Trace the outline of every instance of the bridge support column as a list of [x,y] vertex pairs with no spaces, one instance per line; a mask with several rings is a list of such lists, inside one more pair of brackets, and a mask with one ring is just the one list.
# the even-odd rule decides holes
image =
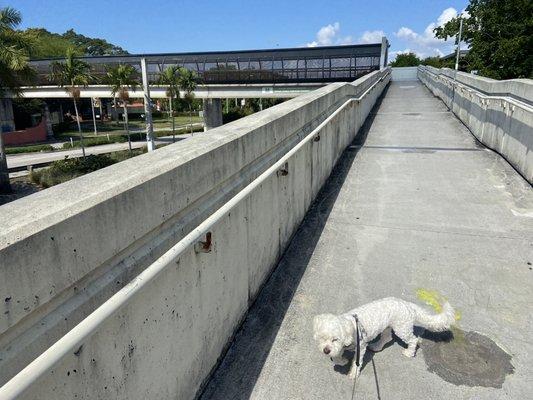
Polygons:
[[11,99],[0,99],[0,132],[7,132],[14,131],[15,129],[14,117],[12,101]]
[[388,61],[388,50],[389,44],[387,38],[383,36],[382,39],[381,49],[380,60],[380,69],[385,69],[383,68],[387,67]]
[[204,129],[204,131],[215,128],[219,126],[223,125],[222,114],[222,103],[221,99],[204,99],[203,102]]
[[7,160],[4,148],[2,134],[4,132],[15,131],[14,117],[12,103],[12,99],[0,99],[0,193],[10,193],[11,189],[7,164]]
[[47,139],[53,139],[54,137],[52,126],[51,116],[50,113],[49,108],[46,102],[44,102],[43,111],[44,117],[46,121],[46,125]]

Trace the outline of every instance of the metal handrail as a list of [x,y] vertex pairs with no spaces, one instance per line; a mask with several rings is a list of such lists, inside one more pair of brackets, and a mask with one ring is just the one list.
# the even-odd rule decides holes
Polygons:
[[348,99],[329,116],[275,163],[234,196],[142,272],[135,278],[112,296],[11,379],[0,388],[0,400],[12,400],[21,394],[70,352],[80,347],[84,340],[95,332],[97,328],[122,307],[139,291],[168,266],[174,263],[177,258],[186,250],[197,243],[215,224],[229,213],[233,208],[246,198],[260,185],[268,178],[284,167],[288,160],[306,144],[316,140],[321,130],[348,105],[353,102],[359,102],[380,82],[391,72],[387,71],[359,97]]
[[446,80],[453,86],[459,87],[464,90],[481,98],[488,100],[496,100],[505,101],[512,104],[517,107],[521,108],[529,112],[533,112],[533,107],[526,103],[520,101],[509,96],[488,95],[480,91],[462,83],[455,80],[443,74],[436,74],[428,69],[426,68],[421,68],[424,72],[437,78],[441,79]]

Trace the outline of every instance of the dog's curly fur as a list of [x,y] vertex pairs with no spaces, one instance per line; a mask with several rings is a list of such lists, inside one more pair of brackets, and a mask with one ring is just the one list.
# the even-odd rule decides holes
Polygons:
[[[343,351],[354,347],[356,338],[356,324],[354,314],[358,317],[360,336],[360,366],[356,365],[355,359],[353,360],[349,375],[351,379],[355,379],[360,373],[363,358],[367,348],[373,351],[380,351],[386,343],[393,339],[391,329],[407,346],[403,353],[408,357],[414,357],[418,343],[418,339],[414,334],[413,329],[414,325],[422,327],[434,332],[439,332],[448,330],[455,320],[455,312],[448,302],[444,303],[440,314],[431,314],[416,304],[392,297],[377,300],[354,309],[342,315],[324,314],[315,316],[313,326],[314,338],[318,343],[319,350],[338,364],[344,364],[348,361],[342,358]],[[380,339],[374,343],[370,343],[380,335]]]

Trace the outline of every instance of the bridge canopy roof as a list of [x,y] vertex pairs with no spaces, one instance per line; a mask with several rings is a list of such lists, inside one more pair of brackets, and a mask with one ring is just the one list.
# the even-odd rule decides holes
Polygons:
[[[91,65],[95,76],[103,81],[107,67],[119,64],[131,64],[140,71],[141,57],[146,59],[150,83],[156,83],[160,72],[170,65],[178,65],[197,73],[201,82],[207,84],[284,83],[332,82],[337,81],[352,81],[380,67],[381,43],[373,44],[275,49],[215,52],[171,53],[79,57]],[[60,59],[31,60],[38,73],[38,84],[49,84],[50,63]]]

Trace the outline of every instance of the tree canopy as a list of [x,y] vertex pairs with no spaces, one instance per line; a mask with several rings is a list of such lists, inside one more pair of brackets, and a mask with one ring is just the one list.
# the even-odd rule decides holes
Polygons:
[[24,83],[32,80],[34,76],[34,72],[28,64],[29,57],[29,53],[33,44],[32,39],[28,34],[16,30],[16,27],[21,23],[22,19],[21,14],[16,10],[10,7],[0,8],[0,95],[7,90],[19,95],[20,87]]
[[106,74],[106,80],[111,86],[111,91],[114,97],[118,97],[124,102],[128,101],[129,97],[128,89],[135,91],[139,85],[139,75],[137,70],[133,66],[126,64],[120,64],[109,68],[108,67]]
[[395,60],[390,63],[390,66],[395,67],[409,67],[416,66],[420,65],[421,61],[420,59],[415,53],[409,52],[410,53],[405,53],[399,54],[397,55]]
[[[533,77],[533,18],[533,2],[529,0],[515,0],[511,1],[493,0],[471,0],[463,15],[463,27],[462,40],[469,45],[470,50],[465,59],[469,70],[477,70],[480,75],[498,79],[527,78]],[[456,37],[459,29],[460,19],[456,17],[445,24],[434,29],[436,37],[443,39]]]
[[77,33],[71,29],[62,34],[54,33],[50,32],[43,28],[27,28],[23,33],[33,38],[34,44],[30,52],[30,57],[33,59],[44,58],[63,57],[66,53],[67,48],[73,48],[76,55],[111,55],[128,54],[128,52],[120,47],[110,43],[103,39],[87,37]]
[[64,61],[54,61],[51,65],[51,72],[49,78],[52,81],[58,82],[61,87],[65,87],[65,90],[74,98],[79,97],[79,86],[86,87],[96,79],[91,74],[91,69],[89,64],[79,59],[75,58],[74,50],[71,48],[67,48]]

